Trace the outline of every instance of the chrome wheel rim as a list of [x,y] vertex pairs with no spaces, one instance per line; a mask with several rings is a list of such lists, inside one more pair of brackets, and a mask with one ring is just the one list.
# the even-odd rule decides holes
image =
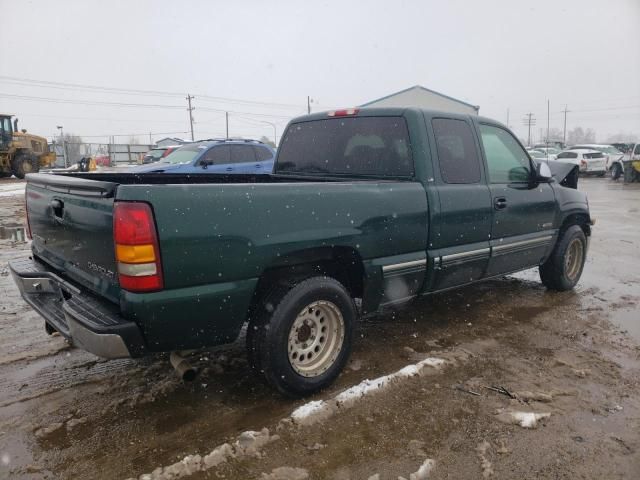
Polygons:
[[32,166],[31,162],[27,160],[24,160],[22,164],[22,166],[23,172],[27,173],[31,173],[33,169]]
[[576,279],[581,269],[584,252],[583,244],[579,239],[575,238],[570,243],[567,249],[565,260],[565,274],[572,281]]
[[342,349],[345,333],[344,318],[336,305],[328,301],[321,300],[310,304],[300,311],[293,323],[288,336],[288,356],[290,364],[296,373],[306,377],[315,377],[321,375],[333,365]]

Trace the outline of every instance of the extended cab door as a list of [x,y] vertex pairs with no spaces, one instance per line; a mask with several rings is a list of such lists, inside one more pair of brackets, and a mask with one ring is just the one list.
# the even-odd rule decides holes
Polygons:
[[511,132],[499,125],[482,122],[477,123],[486,165],[492,202],[491,255],[487,276],[511,272],[538,265],[544,256],[554,237],[554,222],[556,211],[556,204],[553,190],[548,183],[532,183],[533,165],[525,150]]
[[483,278],[490,256],[489,240],[491,228],[492,212],[491,198],[482,164],[478,142],[470,119],[466,116],[438,117],[426,117],[434,163],[434,182],[439,198],[439,212],[432,211],[432,228],[430,232],[428,252],[434,266],[434,277],[428,288],[433,291],[467,283]]

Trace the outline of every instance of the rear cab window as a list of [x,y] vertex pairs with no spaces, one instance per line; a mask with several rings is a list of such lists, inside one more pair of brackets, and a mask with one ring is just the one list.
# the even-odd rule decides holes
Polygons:
[[573,152],[560,152],[562,153],[558,154],[557,159],[570,158],[574,159],[578,157],[577,153]]
[[405,119],[399,116],[388,117],[344,117],[315,120],[293,124],[288,128],[280,144],[276,168],[277,173],[298,174],[318,174],[384,177],[413,177],[414,168],[408,131]]

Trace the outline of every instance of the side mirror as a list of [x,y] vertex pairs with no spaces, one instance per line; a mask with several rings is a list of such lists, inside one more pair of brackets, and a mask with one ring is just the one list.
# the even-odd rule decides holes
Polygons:
[[538,182],[547,182],[552,179],[552,174],[551,170],[549,166],[546,162],[538,162],[536,168],[536,178]]

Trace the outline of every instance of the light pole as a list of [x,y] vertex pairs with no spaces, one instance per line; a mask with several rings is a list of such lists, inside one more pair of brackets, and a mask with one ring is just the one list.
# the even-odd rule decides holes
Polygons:
[[62,143],[64,165],[66,169],[67,167],[67,159],[66,144],[63,132],[63,126],[56,126],[58,127],[56,128],[60,130],[60,135]]

